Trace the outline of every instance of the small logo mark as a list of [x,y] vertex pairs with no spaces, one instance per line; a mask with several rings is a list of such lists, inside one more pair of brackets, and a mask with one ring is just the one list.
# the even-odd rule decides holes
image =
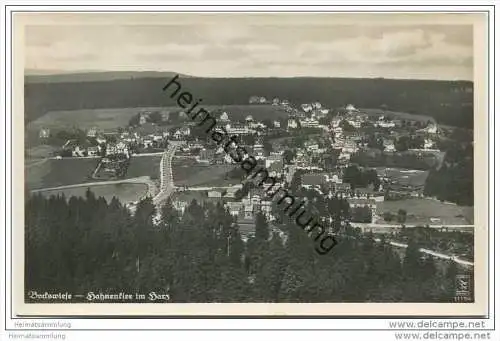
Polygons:
[[457,302],[471,302],[472,300],[471,276],[466,274],[461,274],[456,276],[455,289],[455,294],[454,301]]

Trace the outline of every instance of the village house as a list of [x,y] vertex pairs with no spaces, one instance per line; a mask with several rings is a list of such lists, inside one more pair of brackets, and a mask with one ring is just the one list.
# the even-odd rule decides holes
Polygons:
[[222,196],[222,192],[219,190],[211,190],[207,192],[208,198],[221,198]]
[[337,116],[333,118],[332,119],[330,124],[332,128],[336,128],[340,126],[339,125],[342,120],[342,118]]
[[424,144],[424,149],[432,149],[434,147],[434,143],[433,141],[429,139],[425,139]]
[[181,215],[184,214],[185,209],[188,205],[187,201],[175,200],[172,202],[173,208],[180,212]]
[[87,149],[87,155],[90,156],[95,157],[99,155],[99,148],[96,146],[92,146]]
[[321,109],[317,112],[321,113],[320,117],[326,117],[326,115],[328,115],[330,111],[331,110],[327,109],[323,108],[324,109]]
[[97,136],[97,128],[95,127],[90,128],[87,132],[87,137],[94,138]]
[[272,220],[272,202],[268,200],[263,200],[262,202],[261,200],[260,208],[261,212],[265,215],[267,219]]
[[271,164],[275,163],[276,162],[283,162],[283,156],[280,154],[270,154],[270,155],[266,157],[265,163],[265,167],[267,168],[271,166]]
[[153,139],[149,137],[148,137],[144,139],[143,138],[143,142],[144,148],[148,148],[153,146]]
[[385,139],[383,141],[384,151],[389,152],[395,152],[395,146],[393,140]]
[[178,140],[186,137],[190,135],[191,131],[189,127],[182,127],[178,129],[177,129],[174,134],[173,137]]
[[312,102],[312,107],[315,109],[320,109],[322,108],[322,104],[319,102],[314,102],[313,104]]
[[422,131],[429,134],[436,134],[437,132],[437,126],[434,124],[432,123],[423,129],[418,131]]
[[352,118],[354,119],[348,119],[347,122],[352,126],[357,129],[359,129],[361,126],[361,120],[356,118]]
[[76,145],[72,151],[72,156],[75,157],[83,157],[87,155],[87,149],[85,147],[78,145]]
[[349,183],[336,183],[335,186],[335,192],[339,194],[345,196],[343,197],[349,196],[352,191],[351,186]]
[[350,115],[354,113],[359,112],[359,110],[355,108],[352,104],[347,104],[349,105],[346,105],[345,109],[349,115]]
[[249,99],[249,104],[255,104],[260,102],[260,97],[258,96],[251,96]]
[[213,159],[215,155],[215,150],[213,149],[201,149],[199,155],[197,158],[197,161],[203,163],[210,163]]
[[243,208],[243,204],[244,203],[236,201],[238,202],[226,202],[225,205],[224,205],[227,210],[228,208],[229,213],[233,216],[239,216]]
[[360,207],[368,207],[371,211],[372,218],[371,221],[372,222],[376,220],[376,210],[377,206],[375,200],[373,199],[350,198],[347,199],[350,208],[352,209]]
[[302,104],[301,107],[304,112],[309,112],[313,110],[313,106],[310,104]]
[[228,122],[230,121],[227,112],[223,112],[219,118],[220,121],[223,122]]
[[246,125],[241,124],[237,123],[230,123],[232,124],[227,124],[225,127],[228,134],[229,135],[250,135],[255,133],[255,130],[251,129]]
[[280,121],[275,120],[274,122],[273,120],[273,127],[276,128],[280,128],[281,124]]
[[154,133],[156,134],[152,134],[152,136],[151,136],[153,140],[153,141],[158,142],[162,141],[164,139],[163,135],[159,133]]
[[289,119],[288,122],[287,128],[288,130],[293,129],[299,128],[298,127],[298,125],[296,120],[294,119]]
[[318,128],[319,122],[316,120],[312,118],[306,118],[304,119],[299,121],[302,128]]
[[311,152],[316,151],[319,149],[319,146],[317,142],[313,141],[306,141],[304,145],[307,151]]
[[147,121],[147,116],[143,113],[141,113],[139,119],[139,125],[144,125]]
[[254,217],[254,209],[253,205],[250,200],[250,202],[243,203],[244,207],[244,219],[253,219]]

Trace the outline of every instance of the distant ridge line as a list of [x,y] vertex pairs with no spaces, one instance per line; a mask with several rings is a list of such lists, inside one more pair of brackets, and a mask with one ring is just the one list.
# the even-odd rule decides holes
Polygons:
[[33,70],[27,69],[25,72],[25,83],[66,83],[110,81],[119,80],[157,78],[171,78],[177,75],[183,78],[212,79],[243,79],[247,80],[264,79],[324,79],[353,80],[390,81],[412,81],[452,83],[458,83],[471,84],[474,82],[467,80],[444,80],[422,79],[391,78],[379,77],[327,77],[305,76],[275,77],[271,76],[267,77],[211,77],[195,76],[166,71],[87,71],[67,72],[52,70]]

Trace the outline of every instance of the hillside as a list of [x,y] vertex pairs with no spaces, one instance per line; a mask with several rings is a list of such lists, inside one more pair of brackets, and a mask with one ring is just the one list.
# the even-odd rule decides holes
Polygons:
[[[327,107],[339,107],[351,103],[360,108],[379,108],[383,106],[389,110],[406,112],[434,117],[439,123],[469,128],[473,126],[473,95],[471,82],[375,79],[309,78],[198,78],[190,77],[181,79],[183,88],[191,92],[195,99],[202,98],[205,105],[236,105],[247,104],[250,96],[257,95],[287,99],[296,104],[314,101],[319,101]],[[169,74],[166,78],[139,78],[104,81],[58,82],[29,82],[25,84],[25,117],[27,123],[50,111],[59,110],[168,106],[177,105],[162,88],[171,79]]]

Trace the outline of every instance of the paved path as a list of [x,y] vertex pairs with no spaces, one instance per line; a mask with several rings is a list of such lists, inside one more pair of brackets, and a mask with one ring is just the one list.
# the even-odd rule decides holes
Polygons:
[[[352,223],[351,221],[351,226],[355,227],[359,227],[364,232],[371,230],[374,232],[385,233],[389,233],[393,230],[398,230],[402,228],[401,224],[388,224],[366,223]],[[446,229],[449,231],[459,231],[469,233],[474,233],[474,225],[466,224],[459,224],[455,225],[447,224],[431,224],[427,227],[435,229]],[[421,227],[426,225],[420,224],[405,224],[405,228],[413,228],[419,226]]]
[[[188,191],[206,191],[210,190],[227,189],[238,188],[242,188],[242,186],[234,185],[232,186],[202,186],[190,187],[188,186],[183,190]],[[182,189],[182,186],[178,186],[181,187]]]
[[[457,258],[457,257],[444,254],[438,252],[423,248],[420,248],[419,251],[426,254],[430,255],[436,258],[442,259],[451,260],[457,263],[458,264],[468,267],[474,267],[474,263],[464,260]],[[388,242],[393,246],[402,248],[406,248],[409,246],[406,244],[400,243],[390,241],[392,242]],[[380,241],[380,239],[375,239],[376,241]]]
[[160,206],[175,190],[175,186],[173,180],[172,163],[172,159],[176,151],[179,144],[170,144],[167,150],[163,154],[160,164],[160,190],[158,194],[153,198],[153,202],[156,206]]

